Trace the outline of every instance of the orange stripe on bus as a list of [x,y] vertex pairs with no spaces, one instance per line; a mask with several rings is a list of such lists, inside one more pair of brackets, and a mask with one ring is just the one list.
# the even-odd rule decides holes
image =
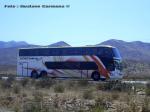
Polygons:
[[[94,60],[98,67],[98,72],[99,70],[100,74],[107,78],[109,78],[109,73],[106,68],[105,69],[101,63],[103,62],[99,62],[99,60],[93,55],[90,57]],[[100,61],[101,61],[101,60],[100,59]]]

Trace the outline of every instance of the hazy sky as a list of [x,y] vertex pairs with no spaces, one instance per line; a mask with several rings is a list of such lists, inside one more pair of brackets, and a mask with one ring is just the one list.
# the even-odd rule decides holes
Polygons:
[[[150,0],[0,0],[0,41],[8,41],[12,40],[19,41],[27,41],[28,43],[45,45],[53,43],[59,41],[63,40],[70,44],[75,46],[82,45],[96,44],[109,39],[118,39],[128,41],[135,41],[140,40],[146,42],[150,42]],[[31,4],[39,5],[48,4],[52,5],[59,4],[70,5],[70,8],[51,8],[43,9],[41,8],[37,9],[27,8],[29,9],[13,8],[4,8],[5,3],[7,6],[8,4],[12,5]]]

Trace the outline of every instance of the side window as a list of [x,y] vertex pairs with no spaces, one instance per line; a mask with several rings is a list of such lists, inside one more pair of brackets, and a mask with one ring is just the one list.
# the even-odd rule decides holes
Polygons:
[[91,48],[93,47],[84,47],[86,48],[82,48],[82,54],[85,55],[97,55],[98,54],[97,50],[98,51],[96,47]]
[[63,55],[67,55],[68,53],[67,49],[66,51],[67,48],[61,48],[61,54]]
[[98,55],[102,55],[103,53],[103,48],[97,48],[97,53]]

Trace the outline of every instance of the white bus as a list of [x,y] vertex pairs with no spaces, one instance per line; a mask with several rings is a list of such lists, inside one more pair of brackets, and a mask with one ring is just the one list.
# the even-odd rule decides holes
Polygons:
[[123,76],[121,71],[122,69],[121,65],[122,61],[122,59],[119,52],[117,48],[110,46],[99,46],[95,47],[55,47],[41,48],[43,47],[37,48],[23,48],[19,49],[18,57],[17,61],[17,73],[19,76],[37,78],[45,76],[56,78],[84,78],[91,79],[91,78],[96,81],[100,80],[111,79],[119,79]]

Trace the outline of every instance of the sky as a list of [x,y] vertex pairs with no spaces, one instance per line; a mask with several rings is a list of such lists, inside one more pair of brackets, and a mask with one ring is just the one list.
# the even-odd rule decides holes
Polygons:
[[[9,41],[13,40],[18,41],[25,41],[31,44],[46,45],[60,41],[64,41],[74,46],[91,45],[97,44],[110,39],[115,39],[127,41],[137,41],[150,42],[150,0],[0,0],[0,41]],[[70,5],[70,8],[45,8],[47,9],[41,8],[4,8],[4,5],[45,5],[43,4],[49,5]]]

